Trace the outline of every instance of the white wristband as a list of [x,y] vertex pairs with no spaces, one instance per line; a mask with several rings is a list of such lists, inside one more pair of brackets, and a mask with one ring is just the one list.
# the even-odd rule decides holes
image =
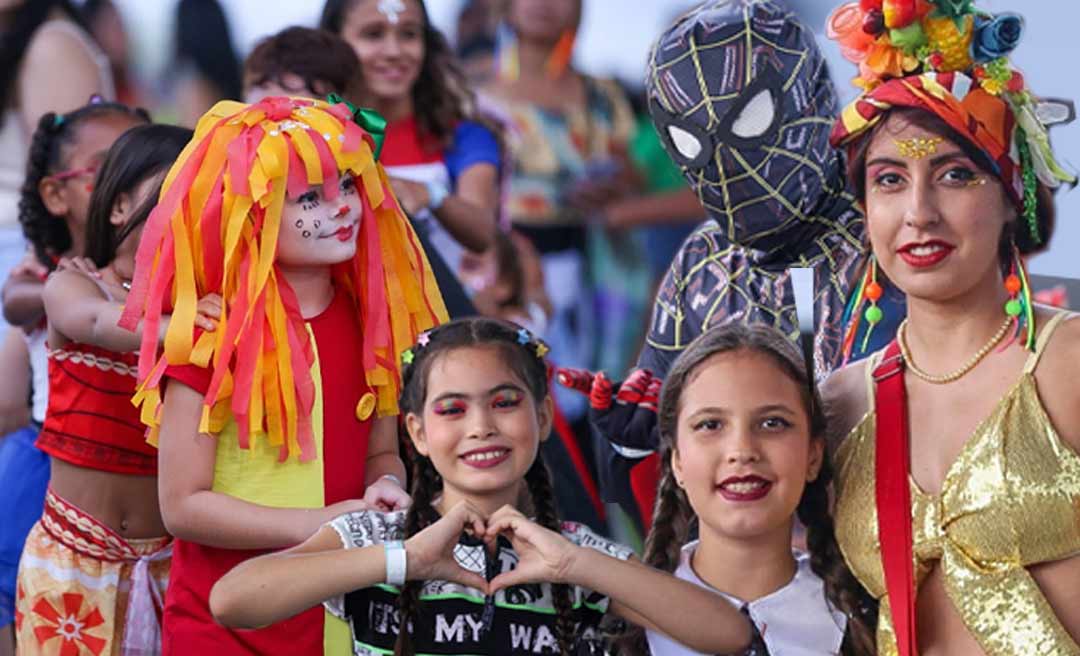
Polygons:
[[404,585],[406,581],[407,567],[407,554],[403,541],[397,540],[382,543],[384,544],[386,567],[386,583],[391,586],[400,587]]
[[397,485],[400,489],[405,489],[404,485],[400,479],[396,475],[392,474],[383,474],[378,480],[385,479],[389,479]]

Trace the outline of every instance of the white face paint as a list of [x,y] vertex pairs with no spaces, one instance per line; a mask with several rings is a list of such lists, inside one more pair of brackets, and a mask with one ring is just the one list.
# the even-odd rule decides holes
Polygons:
[[399,20],[399,15],[406,10],[403,0],[379,0],[377,7],[379,12],[383,14],[391,24],[397,24]]

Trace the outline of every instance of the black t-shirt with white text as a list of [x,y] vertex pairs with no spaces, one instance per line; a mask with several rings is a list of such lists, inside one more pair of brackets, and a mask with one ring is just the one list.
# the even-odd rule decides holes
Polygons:
[[[514,655],[558,653],[551,585],[546,583],[517,586],[500,591],[490,600],[481,591],[453,582],[433,580],[425,582],[421,591],[419,608],[410,628],[416,655],[471,655],[487,654]],[[400,627],[398,589],[386,584],[352,592],[325,604],[332,613],[349,621],[352,628],[355,656],[382,656],[392,652]],[[362,511],[340,516],[331,522],[346,548],[358,548],[404,538],[405,511],[390,513]],[[603,654],[598,626],[608,608],[608,600],[604,595],[576,586],[570,586],[578,654]],[[517,567],[518,557],[507,540],[499,539],[495,556],[489,556],[481,541],[463,535],[453,551],[458,564],[490,580],[499,574]],[[632,555],[632,550],[597,535],[582,525],[566,522],[562,526],[562,535],[575,544],[595,549],[614,558],[627,559]]]

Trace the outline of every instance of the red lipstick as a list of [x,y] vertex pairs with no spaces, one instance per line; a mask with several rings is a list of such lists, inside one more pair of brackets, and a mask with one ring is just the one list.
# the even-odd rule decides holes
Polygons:
[[355,224],[349,224],[338,229],[334,234],[337,239],[342,242],[347,242],[352,240],[355,230]]
[[935,266],[947,258],[955,249],[953,245],[940,240],[930,240],[930,241],[906,244],[897,251],[900,256],[910,267],[922,269]]
[[720,495],[726,500],[736,502],[747,502],[759,500],[767,495],[771,489],[773,482],[756,475],[748,475],[746,476],[730,477],[721,482],[717,489]]

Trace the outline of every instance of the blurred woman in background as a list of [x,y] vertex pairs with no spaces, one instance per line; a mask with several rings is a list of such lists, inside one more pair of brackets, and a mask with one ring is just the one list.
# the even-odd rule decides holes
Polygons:
[[379,159],[387,170],[399,202],[451,269],[458,272],[464,254],[485,252],[493,243],[499,204],[500,141],[490,125],[478,117],[475,100],[444,36],[432,25],[423,0],[327,0],[319,26],[343,37],[359,56],[362,81],[356,104],[375,109],[387,120],[386,137]]
[[68,0],[16,0],[0,3],[0,277],[4,277],[23,254],[24,246],[18,222],[18,201],[26,167],[26,159],[32,134],[40,116],[50,111],[65,113],[82,105],[95,93],[110,101],[115,93],[108,60],[84,28],[77,12]]
[[179,0],[176,8],[175,39],[175,54],[172,93],[178,114],[177,123],[192,128],[198,119],[216,102],[223,99],[238,100],[242,98],[242,84],[240,62],[233,45],[231,33],[225,12],[218,0]]
[[[508,210],[515,229],[526,235],[541,254],[547,291],[554,306],[554,316],[546,337],[562,365],[622,369],[636,352],[644,321],[639,321],[649,283],[641,249],[629,233],[611,231],[600,225],[605,207],[637,187],[627,148],[636,127],[627,97],[614,82],[590,77],[576,70],[571,62],[583,5],[579,0],[512,0],[505,4],[499,38],[497,81],[485,90],[508,111],[515,133]],[[584,413],[582,401],[564,394],[558,400],[571,419]]]

